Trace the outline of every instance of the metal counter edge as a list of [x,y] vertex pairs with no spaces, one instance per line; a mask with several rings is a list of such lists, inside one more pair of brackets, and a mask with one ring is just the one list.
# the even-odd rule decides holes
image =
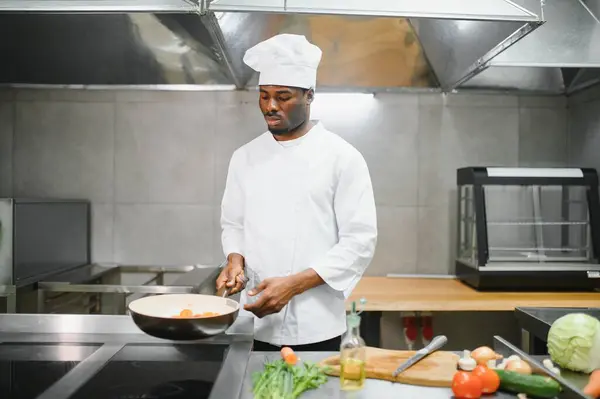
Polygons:
[[209,397],[209,399],[223,399],[227,398],[236,399],[240,397],[244,382],[244,378],[246,373],[252,349],[253,341],[246,341],[240,340],[232,343],[228,349],[227,354]]
[[562,391],[559,397],[566,399],[586,399],[585,395],[570,381],[559,374],[557,374],[547,368],[539,361],[537,359],[521,350],[500,336],[493,336],[494,343],[493,346],[495,351],[501,354],[506,358],[512,355],[516,355],[529,364],[533,368],[538,370],[538,372],[555,379],[562,387]]

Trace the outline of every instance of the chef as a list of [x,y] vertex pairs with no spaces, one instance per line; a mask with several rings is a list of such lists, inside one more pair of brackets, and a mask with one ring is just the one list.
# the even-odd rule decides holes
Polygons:
[[267,124],[268,131],[236,150],[231,157],[221,209],[222,243],[228,263],[217,280],[217,289],[228,286],[232,293],[243,291],[247,279],[247,289],[242,292],[240,301],[244,310],[255,315],[255,332],[254,351],[278,350],[285,345],[295,350],[318,351],[337,351],[346,328],[345,301],[372,260],[377,242],[376,212],[372,185],[368,168],[363,156],[352,146],[319,122],[310,119],[310,107],[315,94],[317,68],[323,52],[301,35],[281,34],[260,43],[246,51],[244,62],[259,73],[259,106]]

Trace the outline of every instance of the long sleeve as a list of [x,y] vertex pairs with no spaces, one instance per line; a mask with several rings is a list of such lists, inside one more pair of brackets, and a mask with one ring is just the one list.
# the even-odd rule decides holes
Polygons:
[[356,285],[373,258],[377,241],[377,221],[373,190],[368,168],[364,159],[360,153],[355,152],[350,158],[341,173],[334,199],[334,208],[338,230],[338,243],[328,251],[326,255],[312,267],[331,288],[342,293],[346,299]]
[[239,149],[233,155],[230,161],[226,183],[221,205],[221,216],[220,220],[222,231],[222,245],[225,257],[232,253],[236,253],[244,255],[244,233],[243,229],[244,221],[244,198],[243,187],[240,176],[243,171],[243,155]]

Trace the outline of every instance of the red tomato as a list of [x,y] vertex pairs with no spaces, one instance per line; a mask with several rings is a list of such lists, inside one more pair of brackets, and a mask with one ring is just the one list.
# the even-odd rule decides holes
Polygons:
[[498,375],[494,370],[487,367],[483,365],[478,365],[471,373],[476,376],[481,380],[483,388],[482,391],[483,393],[488,394],[496,392],[499,387],[500,383],[500,379]]
[[456,399],[477,399],[481,397],[483,391],[483,385],[481,379],[471,373],[462,371],[458,371],[453,377],[452,386],[452,390]]

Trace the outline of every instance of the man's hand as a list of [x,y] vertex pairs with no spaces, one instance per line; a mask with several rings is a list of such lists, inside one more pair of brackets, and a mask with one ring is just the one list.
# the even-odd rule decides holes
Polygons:
[[247,293],[250,296],[255,296],[261,294],[260,298],[253,304],[245,304],[244,309],[253,313],[260,318],[271,314],[280,312],[285,305],[298,293],[296,281],[292,276],[289,277],[280,277],[268,278],[264,280],[255,288]]
[[230,288],[229,295],[232,295],[243,290],[246,284],[246,281],[244,273],[244,260],[241,255],[233,254],[228,257],[228,264],[223,269],[216,281],[216,287],[217,291],[221,290],[224,287]]

